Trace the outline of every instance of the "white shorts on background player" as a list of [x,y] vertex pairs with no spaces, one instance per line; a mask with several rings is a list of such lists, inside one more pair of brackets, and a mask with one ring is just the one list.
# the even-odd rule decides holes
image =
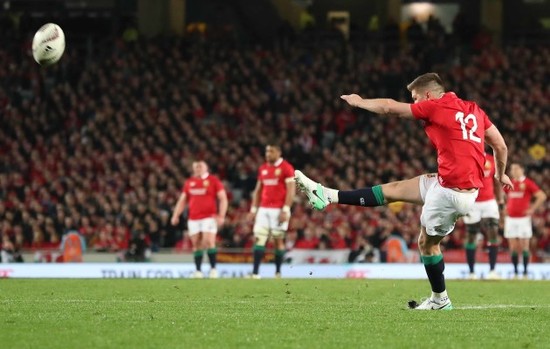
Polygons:
[[492,218],[498,220],[500,216],[499,213],[498,205],[495,199],[484,201],[479,202],[475,202],[471,211],[465,216],[463,218],[465,224],[474,224],[480,222],[482,218]]
[[437,175],[430,174],[428,175],[421,175],[419,183],[421,196],[424,203],[422,208],[421,221],[422,226],[426,227],[426,231],[429,236],[445,236],[449,234],[453,231],[457,219],[462,216],[465,216],[472,208],[478,195],[478,190],[470,193],[460,192],[440,186]]
[[281,212],[282,208],[269,208],[259,207],[256,214],[254,226],[253,228],[254,234],[262,230],[266,230],[271,233],[272,236],[277,236],[282,235],[288,230],[289,220],[283,223],[279,223],[279,216]]
[[194,220],[188,220],[188,228],[189,236],[195,235],[199,233],[217,233],[217,223],[215,218],[210,217],[202,219]]
[[504,237],[509,239],[512,238],[519,238],[528,239],[532,237],[532,226],[531,217],[527,216],[528,217],[506,217],[505,221],[504,230]]

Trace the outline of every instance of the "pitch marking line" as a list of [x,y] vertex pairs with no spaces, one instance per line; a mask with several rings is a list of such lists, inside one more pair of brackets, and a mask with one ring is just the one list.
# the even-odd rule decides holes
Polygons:
[[540,305],[516,305],[512,304],[508,305],[502,304],[495,304],[493,305],[472,305],[460,306],[454,307],[454,309],[461,310],[476,310],[497,309],[501,309],[522,308],[550,308],[550,304]]

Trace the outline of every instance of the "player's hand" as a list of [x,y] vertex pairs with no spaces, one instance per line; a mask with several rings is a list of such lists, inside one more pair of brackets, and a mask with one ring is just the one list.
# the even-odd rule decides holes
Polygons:
[[344,100],[350,105],[354,107],[359,107],[360,104],[363,100],[363,98],[356,94],[351,94],[349,95],[341,95],[340,98]]
[[525,215],[528,216],[532,216],[534,213],[534,211],[531,207],[529,208],[525,211]]
[[171,223],[174,227],[175,226],[179,224],[179,217],[175,216],[174,215],[171,219]]
[[279,224],[281,224],[288,221],[290,217],[290,216],[287,212],[281,211],[278,218]]
[[496,176],[496,178],[502,185],[504,189],[509,190],[513,190],[513,185],[508,175],[504,174],[500,178]]
[[219,227],[223,226],[225,221],[225,217],[220,215],[217,215],[216,218],[217,226]]
[[251,221],[255,219],[256,213],[254,212],[249,212],[247,215],[247,219]]

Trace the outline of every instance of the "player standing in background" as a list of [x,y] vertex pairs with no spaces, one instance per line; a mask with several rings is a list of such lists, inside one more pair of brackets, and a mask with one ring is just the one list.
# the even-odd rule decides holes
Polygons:
[[[511,257],[514,268],[515,277],[518,278],[518,273],[519,253],[523,253],[523,260],[524,268],[523,277],[527,278],[528,265],[530,256],[529,252],[530,248],[529,243],[532,236],[532,227],[531,216],[543,203],[547,197],[546,193],[541,190],[533,181],[525,176],[523,166],[517,163],[513,163],[510,167],[510,173],[512,180],[513,188],[504,190],[507,196],[507,216],[505,220],[504,237],[508,240]],[[535,200],[531,205],[531,200],[534,196]]]
[[289,225],[290,215],[290,209],[294,199],[295,193],[294,170],[293,166],[281,157],[281,148],[274,144],[268,144],[265,150],[265,156],[266,162],[259,167],[256,187],[252,195],[252,201],[250,215],[250,219],[255,218],[253,230],[255,241],[253,252],[253,269],[252,278],[260,279],[259,267],[264,256],[266,244],[270,235],[274,238],[275,250],[276,277],[281,277],[281,267],[285,252],[284,238]]
[[504,204],[501,185],[494,185],[495,180],[495,162],[494,157],[490,154],[486,154],[485,158],[483,178],[483,187],[479,189],[479,193],[472,209],[463,219],[466,225],[467,233],[465,245],[466,256],[470,274],[470,279],[475,279],[474,267],[476,259],[476,239],[478,234],[483,231],[488,242],[489,258],[490,270],[486,279],[499,279],[499,275],[495,272],[498,250],[498,230],[500,214],[499,213],[499,206]]
[[172,225],[177,225],[188,200],[189,203],[188,222],[188,230],[192,245],[196,270],[192,277],[198,278],[202,278],[201,266],[203,257],[203,249],[207,249],[207,253],[211,267],[209,274],[209,278],[217,278],[218,274],[216,268],[216,257],[217,253],[216,244],[216,236],[218,228],[223,225],[227,211],[228,203],[226,192],[222,183],[216,176],[209,174],[207,164],[203,161],[196,161],[192,163],[193,176],[185,182],[180,196],[175,206],[171,220]]
[[421,175],[411,179],[349,191],[341,191],[325,187],[311,180],[300,171],[296,171],[296,181],[300,189],[304,191],[313,207],[319,211],[333,203],[372,207],[400,201],[423,205],[421,217],[421,230],[418,243],[421,256],[432,290],[432,295],[420,304],[414,301],[409,302],[409,307],[421,310],[430,310],[453,309],[446,290],[444,275],[444,264],[440,246],[441,240],[453,231],[457,219],[470,211],[478,195],[478,189],[483,186],[484,146],[485,140],[491,147],[495,155],[496,165],[496,178],[504,185],[511,186],[511,181],[505,173],[507,158],[507,147],[499,131],[490,121],[485,113],[476,103],[459,99],[453,92],[445,92],[442,81],[436,73],[428,73],[418,77],[407,86],[415,103],[401,103],[391,99],[364,99],[355,94],[341,96],[348,104],[379,114],[424,120],[424,129],[437,151],[438,173]]

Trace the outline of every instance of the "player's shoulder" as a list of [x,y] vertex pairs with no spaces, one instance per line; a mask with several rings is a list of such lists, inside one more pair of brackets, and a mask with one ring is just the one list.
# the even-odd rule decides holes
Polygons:
[[208,179],[214,181],[220,181],[220,178],[218,176],[213,174],[209,174],[207,178]]
[[281,165],[285,170],[293,172],[292,173],[293,176],[294,174],[294,168],[292,164],[286,160],[283,160],[282,164]]
[[291,163],[285,159],[283,159],[282,164],[282,166],[289,167],[293,167]]
[[527,183],[527,184],[536,186],[537,185],[535,181],[531,178],[527,177],[525,177],[525,183]]

